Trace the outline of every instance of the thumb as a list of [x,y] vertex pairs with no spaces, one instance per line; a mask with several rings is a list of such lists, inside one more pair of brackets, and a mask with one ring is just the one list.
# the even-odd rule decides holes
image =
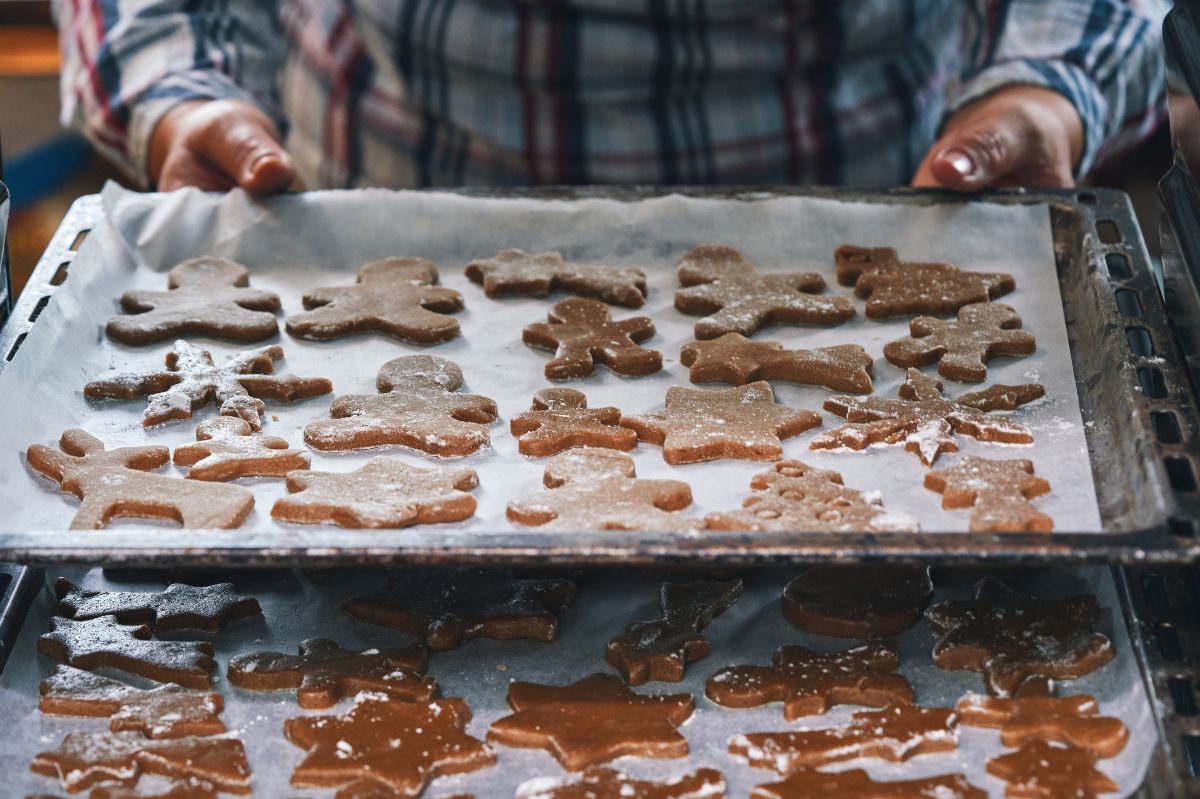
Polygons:
[[987,116],[960,129],[947,132],[932,149],[928,167],[937,183],[949,189],[961,191],[974,191],[999,183],[1003,177],[1017,169],[1023,152],[1020,146],[1020,135],[1015,124],[1003,117]]
[[267,119],[256,114],[247,113],[220,117],[204,131],[197,143],[197,149],[243,188],[252,193],[265,193],[285,190],[296,177],[294,165],[290,156],[280,144],[273,126]]

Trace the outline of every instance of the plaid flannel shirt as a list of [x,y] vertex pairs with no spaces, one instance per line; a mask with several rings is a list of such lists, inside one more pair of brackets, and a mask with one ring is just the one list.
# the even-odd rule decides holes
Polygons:
[[583,183],[811,183],[877,185],[908,182],[948,114],[1000,86],[1025,83],[1049,88],[1069,98],[1083,120],[1086,141],[1079,172],[1148,135],[1163,116],[1165,103],[1160,27],[1164,0],[459,0],[59,0],[64,123],[83,131],[104,153],[144,180],[148,137],[163,113],[182,100],[233,97],[256,103],[277,120],[304,182],[311,187]]

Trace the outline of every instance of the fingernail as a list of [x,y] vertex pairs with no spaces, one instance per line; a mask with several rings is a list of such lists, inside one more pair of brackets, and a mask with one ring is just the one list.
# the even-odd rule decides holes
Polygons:
[[943,157],[958,174],[963,177],[969,177],[975,172],[976,168],[975,163],[966,152],[959,150],[947,150]]

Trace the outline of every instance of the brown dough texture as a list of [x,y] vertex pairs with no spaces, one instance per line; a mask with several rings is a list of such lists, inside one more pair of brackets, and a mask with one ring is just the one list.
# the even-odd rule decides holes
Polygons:
[[539,530],[578,532],[593,530],[672,531],[696,530],[702,526],[702,520],[677,513],[692,503],[691,487],[681,481],[636,479],[635,462],[628,456],[612,450],[592,448],[574,448],[555,455],[547,462],[543,480],[546,490],[515,499],[507,503],[507,518],[514,523],[535,527]]
[[288,740],[305,751],[305,757],[292,774],[291,785],[298,787],[336,787],[366,779],[389,787],[397,797],[418,797],[431,781],[439,777],[474,771],[495,764],[495,756],[488,746],[464,732],[471,713],[463,699],[446,699],[417,702],[397,702],[372,693],[361,693],[356,698],[353,706],[345,715],[305,716],[286,720],[283,731]]
[[754,767],[772,769],[785,775],[803,768],[815,768],[861,757],[877,758],[893,762],[904,762],[917,755],[952,751],[957,748],[957,724],[953,709],[946,708],[924,708],[909,704],[898,704],[883,709],[855,713],[850,722],[842,726],[814,730],[741,734],[730,739],[729,752]]
[[329,393],[333,386],[327,378],[301,378],[290,374],[274,375],[274,362],[283,358],[283,349],[277,345],[238,353],[223,365],[215,366],[210,353],[179,339],[165,358],[166,369],[124,374],[89,382],[84,387],[84,395],[91,398],[130,400],[149,395],[142,423],[147,427],[170,421],[191,419],[194,411],[211,403],[218,403],[221,415],[241,417],[254,431],[261,430],[261,416],[265,410],[264,398],[285,403]]
[[809,350],[803,349],[787,350],[777,341],[753,341],[737,333],[727,333],[715,339],[689,342],[681,348],[680,363],[690,368],[689,379],[694,383],[721,381],[737,386],[760,380],[776,380],[808,385],[822,386],[833,390],[867,394],[872,392],[873,360],[860,345],[840,345]]
[[839,284],[854,287],[856,295],[867,300],[866,317],[874,319],[885,319],[900,315],[929,314],[939,316],[954,314],[966,304],[983,303],[1016,290],[1015,280],[1010,274],[967,271],[947,264],[900,261],[894,248],[866,248],[843,244],[834,253]]
[[1078,747],[1055,745],[1041,740],[1029,742],[1018,750],[990,760],[986,767],[988,773],[1007,782],[1006,795],[1010,799],[1096,799],[1099,795],[1117,791],[1120,787],[1107,776],[1095,768],[1094,754]]
[[531,254],[519,249],[502,249],[494,258],[471,261],[464,272],[470,280],[483,285],[486,296],[495,297],[507,294],[522,294],[538,297],[545,296],[555,290],[592,298],[612,304],[636,308],[642,306],[648,293],[645,274],[639,269],[566,262],[558,251]]
[[201,641],[149,640],[152,634],[146,625],[122,625],[112,616],[103,616],[92,620],[78,621],[56,617],[51,619],[49,632],[39,636],[37,648],[40,653],[65,664],[89,671],[101,668],[113,668],[159,682],[173,682],[189,688],[211,689],[214,648],[210,642]]
[[191,467],[186,475],[187,479],[222,482],[244,477],[284,477],[291,471],[309,469],[310,457],[306,452],[290,449],[287,441],[280,437],[254,432],[250,425],[240,418],[222,416],[203,421],[196,428],[197,443],[178,447],[173,453],[173,462],[180,466]]
[[903,564],[867,565],[829,565],[809,566],[789,582],[783,593],[780,610],[786,619],[801,630],[826,636],[858,639],[896,636],[918,623],[933,591],[929,567]]
[[1025,459],[997,460],[968,456],[952,467],[926,473],[924,480],[926,488],[943,494],[942,507],[947,509],[973,507],[970,523],[971,532],[1052,532],[1053,519],[1039,511],[1028,501],[1050,492],[1050,483],[1035,473],[1032,461]]
[[422,344],[435,344],[455,338],[460,334],[459,322],[448,314],[464,309],[463,295],[452,289],[437,287],[438,273],[433,263],[425,259],[408,257],[389,257],[367,263],[359,269],[356,285],[313,289],[303,296],[304,311],[288,318],[285,325],[288,333],[294,337],[318,340],[332,340],[363,332],[379,332],[407,342]]
[[221,694],[214,692],[198,692],[170,683],[146,690],[87,671],[59,665],[51,676],[40,683],[39,710],[49,715],[111,718],[110,729],[114,732],[136,732],[153,739],[216,735],[226,732],[226,727],[219,717],[224,705]]
[[218,799],[217,788],[210,783],[190,778],[185,781],[172,782],[165,790],[148,793],[138,789],[121,786],[105,785],[94,788],[87,799]]
[[1112,643],[1105,635],[1088,630],[1096,620],[1100,608],[1095,594],[1082,594],[1056,599],[1041,599],[1022,594],[991,578],[986,578],[977,585],[974,599],[945,601],[928,608],[926,616],[933,631],[940,636],[933,650],[933,662],[943,669],[963,669],[983,673],[986,688],[993,696],[1008,697],[1016,695],[1027,681],[1040,678],[1067,679],[1079,677],[1101,668],[1115,656]]
[[1014,309],[1007,305],[991,303],[972,303],[959,309],[956,321],[944,321],[928,316],[917,317],[910,322],[910,336],[888,343],[884,349],[884,356],[892,363],[901,367],[921,367],[937,362],[939,374],[946,378],[966,382],[982,382],[987,376],[986,362],[996,357],[1019,357],[1032,354],[1036,348],[1035,336],[1020,330],[1021,318]]
[[1003,698],[971,694],[957,701],[956,710],[961,725],[1000,729],[1002,745],[1016,749],[1031,741],[1042,740],[1072,745],[1090,751],[1098,758],[1111,758],[1123,751],[1129,739],[1129,730],[1119,718],[1101,716],[1096,699],[1087,695],[1063,696],[1026,696]]
[[260,652],[237,655],[229,661],[227,675],[229,682],[237,687],[254,691],[296,690],[299,707],[307,709],[326,709],[334,706],[344,697],[367,691],[402,701],[424,701],[432,698],[437,689],[436,680],[424,675],[428,654],[424,646],[417,644],[380,650],[372,649],[360,652],[343,648],[332,640],[314,638],[300,642],[298,656],[275,652]]
[[490,445],[487,427],[496,421],[498,412],[494,401],[484,396],[456,392],[464,383],[461,369],[451,361],[427,355],[396,357],[381,366],[377,378],[378,395],[344,395],[334,400],[330,408],[331,419],[313,422],[305,426],[304,438],[309,445],[318,450],[350,450],[389,445],[406,446],[429,454],[446,457],[465,456]]
[[688,755],[688,743],[678,729],[695,711],[691,694],[657,695],[640,695],[633,692],[617,677],[607,674],[592,674],[569,685],[555,686],[515,681],[510,684],[507,701],[513,713],[494,722],[488,732],[487,740],[515,747],[545,749],[569,771],[578,771],[625,756],[663,759],[682,758]]
[[662,357],[659,351],[641,348],[637,343],[654,336],[655,328],[649,317],[635,317],[618,321],[612,320],[607,306],[597,300],[569,299],[558,303],[548,313],[548,322],[528,324],[523,331],[523,342],[532,347],[555,351],[555,356],[545,365],[544,374],[549,379],[563,380],[591,375],[597,362],[607,366],[615,373],[626,376],[639,376],[661,371]]
[[261,608],[256,598],[237,593],[232,583],[220,583],[195,587],[180,583],[172,583],[162,592],[130,592],[90,590],[79,588],[65,578],[59,578],[54,585],[59,601],[56,614],[79,621],[112,614],[122,624],[146,624],[159,634],[181,630],[198,630],[215,634],[232,621],[262,616]]
[[71,529],[100,529],[116,518],[129,517],[154,518],[177,523],[184,528],[237,528],[253,509],[254,497],[249,490],[239,486],[186,480],[147,472],[169,462],[169,450],[162,446],[123,447],[108,451],[99,439],[80,429],[69,429],[62,434],[58,449],[35,443],[27,449],[27,461],[33,470],[57,483],[63,491],[80,499],[81,503],[70,525]]
[[637,434],[620,426],[621,411],[614,407],[588,408],[586,397],[582,392],[567,388],[540,389],[533,397],[531,410],[513,416],[510,420],[510,431],[518,440],[518,448],[521,454],[537,457],[549,456],[574,447],[596,447],[628,451],[637,445]]
[[987,793],[971,785],[962,775],[954,774],[907,780],[876,782],[864,770],[858,769],[829,773],[808,769],[800,769],[778,782],[761,785],[754,788],[749,799],[866,799],[987,799]]
[[405,631],[424,642],[434,651],[454,650],[465,641],[477,638],[512,639],[531,639],[549,642],[557,638],[557,614],[566,610],[575,597],[575,586],[569,580],[517,578],[505,571],[466,568],[442,570],[418,569],[399,572],[395,588],[353,598],[344,603],[342,611],[353,619]]
[[695,339],[714,339],[732,331],[750,337],[763,325],[783,323],[828,326],[845,322],[856,314],[851,298],[839,296],[816,296],[826,288],[825,281],[816,273],[788,272],[761,274],[741,252],[729,246],[709,244],[696,247],[684,254],[678,263],[677,274],[682,288],[675,294],[675,307],[685,314],[706,316],[694,324]]
[[58,778],[66,791],[76,793],[99,783],[115,783],[131,789],[144,773],[171,779],[193,779],[210,783],[226,793],[250,795],[250,767],[241,741],[229,738],[193,737],[160,740],[148,739],[136,733],[95,733],[76,731],[67,734],[56,749],[36,754],[30,769],[40,775]]
[[662,446],[664,461],[676,465],[729,458],[766,461],[779,460],[782,456],[781,439],[792,437],[821,424],[820,415],[812,411],[799,409],[776,403],[769,383],[758,381],[743,386],[727,389],[705,390],[674,386],[668,389],[663,410],[648,414],[623,417],[621,424],[637,432],[639,440]]
[[995,385],[981,391],[966,393],[954,400],[943,397],[941,381],[910,368],[896,398],[835,396],[825,400],[824,409],[848,420],[848,424],[815,436],[810,445],[813,450],[845,448],[862,451],[872,444],[894,444],[903,442],[907,451],[917,454],[923,464],[930,467],[942,453],[958,451],[955,435],[967,435],[984,442],[1031,443],[1034,437],[1027,427],[990,412],[998,410],[1012,410],[1044,396],[1044,388],[1038,384],[1024,384],[1015,386]]
[[880,708],[895,704],[911,704],[914,700],[914,692],[907,679],[896,672],[900,662],[897,652],[890,645],[871,643],[824,655],[797,645],[780,647],[774,654],[771,666],[740,665],[723,668],[712,675],[706,683],[705,695],[722,707],[739,708],[757,707],[779,701],[783,702],[784,719],[791,721],[806,716],[823,714],[836,705],[855,705]]
[[411,525],[460,521],[473,516],[477,505],[475,498],[468,492],[479,485],[475,470],[437,467],[425,468],[409,465],[393,458],[378,456],[358,469],[347,473],[300,471],[290,473],[287,478],[288,495],[276,501],[271,513],[273,518],[283,521],[306,524],[331,523],[350,528],[399,528]]
[[587,769],[580,773],[559,777],[542,777],[525,781],[517,788],[516,799],[724,799],[726,786],[721,772],[707,768],[663,782],[636,779],[611,768],[598,766]]
[[129,291],[122,296],[120,303],[126,314],[111,318],[105,329],[110,339],[129,345],[143,345],[155,343],[179,336],[198,335],[240,342],[254,342],[270,337],[279,330],[275,315],[281,306],[278,294],[248,288],[250,272],[243,266],[225,258],[205,256],[180,263],[169,271],[167,291]]
[[606,651],[606,662],[618,670],[629,685],[639,685],[651,680],[677,682],[683,679],[687,664],[707,657],[710,649],[708,641],[701,633],[715,618],[734,604],[743,591],[743,584],[740,578],[722,582],[701,580],[685,583],[663,583],[659,594],[661,618],[653,621],[635,622],[626,627],[625,632],[610,641]]
[[882,532],[916,532],[919,528],[917,521],[906,514],[885,510],[881,499],[844,486],[838,472],[815,469],[799,461],[787,460],[776,463],[770,471],[757,474],[751,480],[752,494],[746,498],[740,510],[710,513],[705,518],[706,528],[712,530],[793,532],[832,532],[855,531]]

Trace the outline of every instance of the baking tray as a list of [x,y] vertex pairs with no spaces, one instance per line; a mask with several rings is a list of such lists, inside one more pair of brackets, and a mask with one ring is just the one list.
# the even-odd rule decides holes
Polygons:
[[[659,564],[702,561],[737,563],[823,560],[919,559],[943,562],[1016,561],[1098,562],[1184,560],[1200,555],[1194,520],[1197,514],[1197,415],[1195,401],[1164,314],[1144,246],[1127,198],[1117,191],[1004,191],[968,198],[973,202],[1048,205],[1076,384],[1084,420],[1102,420],[1085,428],[1105,533],[1006,534],[706,534],[695,536],[617,533],[494,532],[484,536],[433,527],[368,534],[336,528],[297,529],[286,536],[252,531],[191,531],[186,535],[159,529],[113,530],[61,537],[17,529],[0,535],[0,557],[26,562],[83,562],[215,565],[490,562]],[[923,205],[964,202],[962,196],[913,190],[780,189],[768,192],[733,189],[564,188],[505,191],[462,191],[461,195],[566,200],[598,197],[630,201],[672,193],[695,197],[795,196],[859,202]],[[70,270],[74,249],[101,214],[98,197],[77,202],[48,249],[0,339],[0,351],[9,362]]]

